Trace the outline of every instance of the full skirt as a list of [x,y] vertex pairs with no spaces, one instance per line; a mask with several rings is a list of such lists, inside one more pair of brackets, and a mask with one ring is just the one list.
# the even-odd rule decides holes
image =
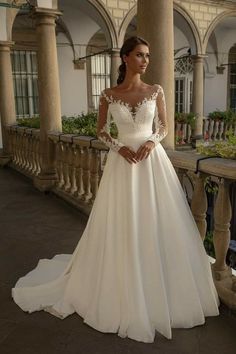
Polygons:
[[72,255],[58,255],[51,259],[40,260],[36,268],[25,276],[19,279],[12,291],[13,300],[25,311],[30,312],[44,310],[62,319],[75,312],[82,316],[85,323],[102,332],[117,332],[120,337],[127,337],[144,342],[154,342],[155,330],[170,340],[172,336],[171,328],[190,328],[205,323],[205,316],[215,316],[219,314],[219,299],[213,282],[210,263],[201,238],[175,171],[161,144],[158,144],[147,159],[131,165],[118,153],[110,150],[97,195],[85,230]]

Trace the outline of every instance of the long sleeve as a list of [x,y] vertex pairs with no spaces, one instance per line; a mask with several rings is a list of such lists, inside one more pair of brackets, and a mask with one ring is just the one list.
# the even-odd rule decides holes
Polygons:
[[166,108],[165,97],[163,89],[161,86],[158,86],[157,92],[156,105],[156,112],[154,120],[154,129],[153,133],[147,141],[151,141],[155,143],[155,146],[161,141],[164,139],[168,132],[167,118],[166,115]]
[[111,115],[109,111],[109,105],[103,92],[102,93],[99,102],[98,120],[97,123],[97,137],[107,146],[113,150],[117,152],[118,152],[121,147],[125,145],[123,144],[116,139],[111,137],[110,133]]

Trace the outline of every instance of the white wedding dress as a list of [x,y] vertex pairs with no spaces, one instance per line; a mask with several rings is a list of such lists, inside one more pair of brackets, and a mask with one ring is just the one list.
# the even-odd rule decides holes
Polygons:
[[[106,164],[94,204],[85,230],[72,256],[68,255],[58,255],[51,259],[40,260],[37,267],[25,276],[19,279],[12,291],[13,300],[25,311],[30,312],[44,310],[62,319],[75,312],[82,316],[85,323],[102,332],[117,332],[120,337],[128,337],[138,341],[153,342],[156,330],[169,339],[173,336],[170,328],[189,328],[205,323],[205,316],[215,316],[219,314],[219,299],[212,278],[210,263],[197,228],[175,171],[160,142],[166,134],[165,123],[162,119],[165,108],[163,89],[155,84],[153,94],[143,100],[134,107],[103,91],[100,102],[100,137],[110,148]],[[130,164],[117,152],[121,146],[128,145],[135,150],[147,140],[155,141],[155,147],[148,158],[136,164]],[[108,130],[112,118],[118,129],[118,139],[112,139]]]

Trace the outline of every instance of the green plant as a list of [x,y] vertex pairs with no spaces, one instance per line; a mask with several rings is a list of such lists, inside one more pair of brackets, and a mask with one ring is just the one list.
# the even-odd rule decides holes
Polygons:
[[210,176],[205,179],[205,184],[204,182],[206,192],[213,194],[216,194],[218,191],[218,186],[216,182],[212,181]]
[[209,142],[205,142],[201,144],[198,145],[197,150],[198,153],[203,154],[207,156],[217,156],[225,158],[234,159],[236,159],[236,136],[233,135],[233,133],[232,129],[227,132],[226,131],[227,141],[222,141],[214,142],[210,144]]
[[182,112],[176,112],[175,115],[175,120],[177,123],[190,124],[191,128],[194,129],[196,120],[196,117],[194,113],[192,112],[188,113]]
[[208,255],[214,258],[215,258],[215,253],[213,241],[213,233],[211,232],[207,232],[207,233],[204,240],[204,246],[206,251]]
[[40,121],[39,117],[34,117],[32,118],[18,118],[17,121],[17,125],[31,128],[38,129],[40,128]]
[[[77,116],[68,117],[66,116],[62,116],[62,132],[66,134],[76,134],[86,136],[96,137],[97,123],[97,113],[95,112],[85,114],[83,113]],[[40,129],[40,118],[38,117],[36,118],[22,118],[17,120],[17,125],[21,126]],[[111,123],[110,132],[112,137],[117,137],[118,132],[115,123]]]
[[217,121],[222,121],[226,123],[233,124],[231,123],[236,123],[236,113],[230,109],[229,110],[223,111],[217,110],[209,113],[208,116],[211,119]]

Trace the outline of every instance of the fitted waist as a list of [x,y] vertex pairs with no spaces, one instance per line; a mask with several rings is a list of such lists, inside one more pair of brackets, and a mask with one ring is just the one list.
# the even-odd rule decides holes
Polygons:
[[145,131],[140,131],[126,132],[118,135],[118,140],[124,144],[126,145],[130,145],[136,147],[143,143],[152,135],[152,131],[151,130],[147,130]]

